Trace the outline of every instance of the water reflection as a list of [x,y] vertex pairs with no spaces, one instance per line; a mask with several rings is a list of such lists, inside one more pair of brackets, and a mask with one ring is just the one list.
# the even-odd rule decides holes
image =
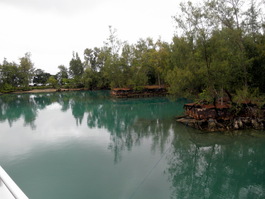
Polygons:
[[[110,139],[109,150],[113,151],[115,163],[120,162],[122,155],[121,153],[124,149],[130,151],[134,145],[140,145],[142,137],[152,137],[153,141],[152,150],[157,150],[164,151],[164,146],[168,138],[174,116],[181,113],[183,104],[186,100],[170,101],[165,98],[129,99],[131,100],[121,99],[111,99],[108,91],[103,91],[91,92],[86,92],[51,93],[37,94],[4,95],[0,97],[0,121],[4,122],[8,121],[10,128],[14,123],[20,119],[24,120],[25,126],[30,126],[34,130],[39,129],[35,122],[40,112],[53,104],[59,104],[62,112],[70,111],[75,119],[76,126],[80,126],[86,122],[87,127],[90,129],[96,128],[105,129],[110,133]],[[41,123],[46,123],[53,118],[52,114],[49,118],[45,118]]]
[[[30,125],[34,130],[35,126],[34,122],[37,116],[37,111],[42,108],[43,104],[42,101],[35,101],[35,99],[30,95],[5,95],[0,97],[0,121],[2,122],[7,120],[10,126],[12,126],[13,122],[14,122],[23,117],[24,119],[24,124],[26,125]],[[46,102],[44,106],[48,105],[47,104]]]
[[[106,129],[110,136],[108,148],[112,153],[114,157],[114,163],[119,163],[122,159],[123,151],[132,151],[135,146],[139,146],[145,137],[151,140],[151,151],[155,153],[165,154],[166,168],[163,170],[171,185],[171,198],[261,198],[265,196],[265,174],[264,170],[265,166],[265,152],[264,148],[265,138],[263,132],[253,131],[239,131],[231,133],[226,133],[202,134],[198,131],[175,123],[174,116],[180,114],[185,100],[171,101],[165,98],[131,99],[127,100],[123,99],[110,99],[109,92],[103,91],[96,92],[80,92],[58,93],[42,94],[4,95],[0,97],[0,120],[2,123],[7,122],[11,128],[18,120],[23,120],[25,126],[29,126],[33,130],[38,130],[38,124],[41,122],[36,122],[41,113],[52,107],[60,109],[60,112],[68,113],[72,115],[74,125],[79,132],[81,126],[85,125],[86,129]],[[68,119],[59,123],[55,123],[59,126],[72,121]],[[49,118],[43,116],[43,120],[51,119],[56,116],[50,115]],[[57,134],[60,131],[56,129]]]
[[76,120],[77,124],[82,123],[82,120],[87,107],[92,102],[94,98],[98,99],[98,95],[107,96],[107,93],[95,93],[97,92],[89,93],[81,92],[79,93],[74,92],[70,93],[64,93],[32,94],[4,95],[0,97],[0,122],[8,121],[10,126],[20,118],[24,118],[25,125],[29,125],[36,129],[34,122],[36,119],[39,111],[44,109],[48,106],[54,103],[58,103],[61,105],[61,109],[64,113],[70,108],[72,109],[72,113]]
[[251,132],[235,132],[232,134],[200,134],[187,128],[180,127],[182,133],[175,134],[175,138],[172,144],[172,150],[167,154],[168,166],[166,172],[172,185],[172,193],[171,198],[262,198],[265,194],[265,175],[264,168],[265,162],[264,158],[265,153],[264,148],[265,137],[263,133],[255,131]]

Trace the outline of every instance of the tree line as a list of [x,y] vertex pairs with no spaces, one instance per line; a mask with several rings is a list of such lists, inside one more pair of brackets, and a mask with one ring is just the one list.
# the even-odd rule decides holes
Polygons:
[[265,92],[265,37],[264,32],[265,28],[264,17],[264,1],[252,0],[245,2],[241,0],[207,0],[197,5],[190,2],[180,3],[180,12],[174,18],[176,26],[176,32],[171,42],[165,42],[160,39],[155,41],[151,38],[140,39],[133,45],[118,39],[116,29],[109,27],[110,34],[102,47],[88,48],[84,50],[84,62],[80,58],[78,53],[74,53],[68,67],[62,65],[58,67],[59,72],[55,75],[51,75],[40,69],[34,70],[29,53],[25,54],[18,64],[4,60],[0,67],[0,90],[7,90],[19,86],[27,87],[28,83],[33,79],[33,83],[40,84],[48,83],[54,87],[83,87],[89,89],[98,89],[120,87],[131,87],[140,90],[142,85],[165,84],[169,86],[169,92],[178,96],[187,97],[195,96],[203,100],[210,100],[227,95],[235,95],[239,98],[252,98]]

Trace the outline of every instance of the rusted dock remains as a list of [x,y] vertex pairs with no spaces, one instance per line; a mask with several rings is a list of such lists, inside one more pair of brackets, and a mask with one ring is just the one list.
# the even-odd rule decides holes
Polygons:
[[160,85],[153,85],[149,86],[144,86],[142,87],[138,90],[136,90],[132,88],[115,88],[111,90],[111,95],[118,98],[135,98],[146,97],[165,96],[167,95],[167,87],[163,85],[159,86]]
[[217,105],[209,104],[202,104],[192,103],[184,105],[185,115],[183,116],[177,117],[177,121],[197,129],[209,131],[222,131],[231,130],[246,129],[250,129],[250,128],[259,130],[264,129],[265,125],[265,107],[260,108],[254,103],[248,102],[244,102],[238,105],[233,105],[229,103],[223,104],[215,104]]

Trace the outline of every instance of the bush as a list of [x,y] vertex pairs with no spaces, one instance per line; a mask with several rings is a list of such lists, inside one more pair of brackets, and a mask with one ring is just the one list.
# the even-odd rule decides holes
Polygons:
[[200,94],[199,92],[198,100],[197,98],[196,102],[201,103],[201,102],[208,103],[213,103],[213,98],[210,91],[208,89],[204,89]]
[[258,104],[256,105],[261,106],[264,104],[264,96],[261,95],[258,88],[255,88],[251,89],[247,87],[244,87],[241,89],[236,90],[236,95],[235,93],[234,100],[232,100],[238,104],[246,102],[250,102],[254,104]]
[[15,89],[12,85],[5,83],[0,87],[0,92],[4,93],[13,92]]

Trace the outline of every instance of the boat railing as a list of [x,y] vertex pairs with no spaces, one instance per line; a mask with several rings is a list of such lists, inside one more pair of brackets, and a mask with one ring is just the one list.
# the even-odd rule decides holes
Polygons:
[[16,199],[28,199],[28,198],[23,192],[11,178],[1,166],[0,167],[0,198],[7,199],[5,198]]

